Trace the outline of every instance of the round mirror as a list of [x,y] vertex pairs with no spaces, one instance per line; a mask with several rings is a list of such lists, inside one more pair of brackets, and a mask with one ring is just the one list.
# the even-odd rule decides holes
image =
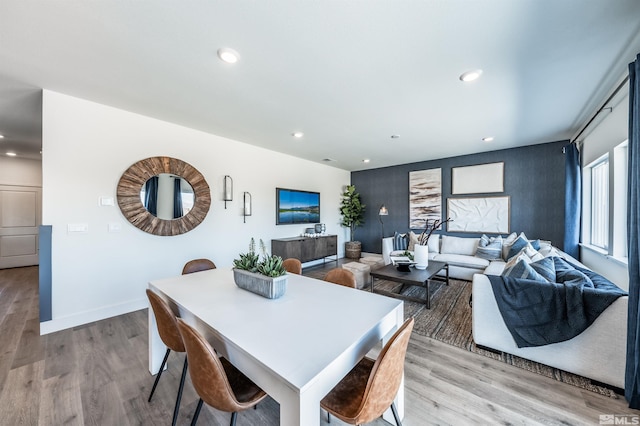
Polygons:
[[193,207],[195,198],[193,189],[186,179],[167,173],[160,173],[159,175],[149,178],[142,187],[140,193],[140,198],[142,203],[146,210],[154,216],[166,220],[177,219],[182,217],[187,214]]
[[118,203],[123,214],[129,222],[138,228],[151,234],[164,236],[179,235],[189,231],[199,225],[205,218],[211,203],[210,189],[203,176],[189,164],[177,159],[169,157],[152,157],[135,163],[124,172],[118,184],[117,193]]

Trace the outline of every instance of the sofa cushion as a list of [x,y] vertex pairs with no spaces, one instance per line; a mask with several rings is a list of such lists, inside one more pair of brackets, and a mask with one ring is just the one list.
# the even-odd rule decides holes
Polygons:
[[442,236],[442,242],[440,250],[440,253],[445,254],[458,254],[463,255],[474,256],[476,252],[479,242],[479,238],[467,238],[447,236]]
[[498,276],[501,275],[505,268],[506,263],[504,261],[500,260],[496,260],[490,262],[489,266],[485,269],[483,273],[486,275],[494,275]]
[[433,260],[449,263],[450,265],[475,269],[484,270],[490,263],[488,260],[473,256],[464,255],[456,254],[449,254],[441,253],[434,256]]
[[502,259],[502,237],[500,236],[495,237],[491,238],[483,234],[479,241],[479,245],[476,252],[476,256],[484,259],[491,260],[495,260]]
[[429,238],[428,242],[429,252],[430,253],[440,253],[440,235],[438,234],[432,234]]

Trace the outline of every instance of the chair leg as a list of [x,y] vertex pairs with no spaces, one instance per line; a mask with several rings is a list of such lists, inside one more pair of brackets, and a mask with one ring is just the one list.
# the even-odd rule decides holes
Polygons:
[[234,426],[236,425],[237,413],[238,412],[232,412],[230,426]]
[[182,394],[188,366],[188,360],[185,353],[185,359],[182,372],[181,379],[179,386],[178,393],[174,409],[173,417],[172,426],[175,426],[177,421],[178,415]]
[[392,412],[397,426],[402,426],[402,423],[397,412],[397,410],[394,402],[391,405]]
[[201,409],[202,408],[203,400],[200,398],[198,402],[197,407],[192,420],[191,425],[191,426],[195,426]]
[[159,371],[156,376],[148,401],[149,403],[151,400],[159,380],[161,376],[168,358],[171,349],[168,348],[166,352]]

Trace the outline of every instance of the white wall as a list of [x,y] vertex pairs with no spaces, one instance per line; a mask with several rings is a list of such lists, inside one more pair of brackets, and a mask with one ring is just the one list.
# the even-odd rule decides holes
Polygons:
[[42,187],[42,164],[40,160],[25,159],[17,157],[0,156],[0,185],[27,186]]
[[[606,110],[600,113],[599,120],[584,139],[581,150],[582,166],[586,166],[603,155],[609,152],[610,169],[611,177],[615,172],[616,167],[623,167],[619,164],[616,165],[613,152],[614,147],[625,141],[628,137],[628,86],[624,86],[619,93],[627,93],[617,96],[610,112]],[[581,261],[590,268],[599,273],[623,289],[628,290],[628,269],[625,263],[610,256],[582,245],[581,250]],[[583,205],[583,218],[586,214],[587,220],[583,220],[583,236],[582,241],[586,241],[588,228],[588,212],[584,211]],[[612,177],[611,180],[610,196],[621,187],[614,188]]]
[[[53,226],[52,290],[53,320],[41,324],[42,334],[146,307],[145,289],[151,280],[180,274],[183,264],[190,259],[202,257],[210,258],[220,267],[230,267],[237,253],[247,251],[250,238],[263,239],[269,248],[271,238],[300,235],[305,225],[275,226],[275,187],[285,187],[321,192],[321,219],[327,226],[327,232],[338,235],[339,256],[343,254],[346,229],[339,226],[339,204],[342,187],[350,182],[349,172],[121,110],[45,90],[43,94],[43,224]],[[212,206],[204,222],[189,233],[172,237],[154,236],[139,230],[125,220],[118,207],[99,207],[98,200],[102,195],[116,199],[116,186],[121,175],[133,163],[152,156],[171,156],[188,162],[202,173],[212,190]],[[230,175],[234,182],[234,200],[224,208],[222,185],[224,175]],[[242,191],[252,193],[253,213],[243,224]],[[88,234],[67,234],[67,224],[88,223]],[[120,223],[123,229],[118,233],[107,233],[109,223]]]

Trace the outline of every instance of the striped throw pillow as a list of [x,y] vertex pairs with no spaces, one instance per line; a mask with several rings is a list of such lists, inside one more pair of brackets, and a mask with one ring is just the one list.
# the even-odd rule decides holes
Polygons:
[[502,276],[514,278],[526,279],[531,280],[542,282],[548,282],[545,277],[541,275],[528,263],[524,260],[519,260],[513,267],[507,268],[503,271]]
[[483,234],[480,240],[479,245],[476,252],[476,256],[488,260],[501,260],[502,253],[502,249],[503,241],[501,236],[490,238]]

